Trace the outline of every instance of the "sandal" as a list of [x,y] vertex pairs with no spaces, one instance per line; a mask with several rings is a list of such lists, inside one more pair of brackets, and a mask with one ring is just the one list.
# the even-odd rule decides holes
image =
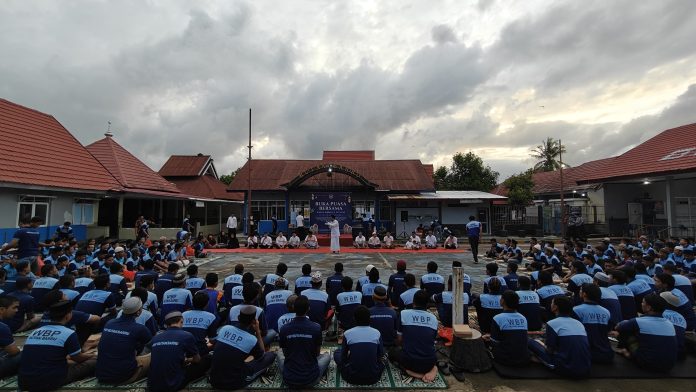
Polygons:
[[450,375],[450,370],[447,362],[445,361],[438,361],[437,363],[437,367],[440,372],[445,376]]

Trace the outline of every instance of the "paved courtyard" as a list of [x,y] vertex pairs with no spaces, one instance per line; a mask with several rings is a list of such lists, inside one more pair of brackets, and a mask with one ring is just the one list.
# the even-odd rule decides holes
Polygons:
[[[330,254],[304,254],[298,253],[268,254],[259,249],[258,253],[237,253],[215,254],[206,259],[199,260],[201,275],[210,272],[219,272],[221,280],[233,271],[234,265],[241,262],[245,265],[246,271],[252,272],[257,280],[267,273],[273,272],[278,261],[286,263],[289,268],[286,277],[293,281],[301,272],[301,266],[306,263],[311,264],[313,269],[320,271],[325,275],[332,273],[334,263],[341,262],[345,265],[344,275],[355,278],[364,274],[364,267],[368,264],[374,264],[380,271],[380,276],[384,282],[395,269],[396,261],[400,259],[406,260],[409,272],[413,273],[418,277],[426,272],[426,264],[430,261],[436,261],[440,267],[438,272],[445,276],[450,274],[452,260],[459,260],[463,263],[464,271],[472,277],[473,292],[480,292],[485,263],[483,259],[479,265],[474,264],[470,253],[434,254],[425,253],[391,254],[372,253],[366,254],[349,253],[336,255]],[[585,392],[590,391],[596,392],[624,390],[633,392],[672,391],[693,391],[696,387],[696,380],[680,380],[676,379],[658,380],[609,380],[605,379],[580,381],[558,380],[509,380],[500,378],[494,371],[481,374],[468,374],[465,382],[459,382],[452,376],[446,376],[451,391],[482,391],[503,392],[526,391],[542,392],[569,391]]]

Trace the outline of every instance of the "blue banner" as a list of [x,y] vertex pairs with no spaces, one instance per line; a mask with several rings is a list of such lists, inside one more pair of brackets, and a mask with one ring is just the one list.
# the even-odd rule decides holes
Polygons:
[[342,233],[344,224],[352,225],[352,206],[350,193],[342,192],[323,192],[321,193],[312,193],[310,199],[310,225],[317,225],[320,233],[327,233],[331,230],[324,224],[330,220],[331,215],[335,215]]

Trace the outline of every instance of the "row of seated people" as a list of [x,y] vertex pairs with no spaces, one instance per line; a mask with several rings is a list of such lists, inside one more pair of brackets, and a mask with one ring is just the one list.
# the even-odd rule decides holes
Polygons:
[[[292,232],[290,239],[286,238],[283,232],[279,232],[275,239],[268,233],[264,233],[261,238],[255,233],[248,237],[246,247],[248,248],[273,249],[293,249],[302,248],[315,249],[319,248],[317,236],[311,230],[303,240],[298,236],[297,232]],[[374,231],[367,239],[361,231],[353,240],[353,245],[355,248],[386,249],[393,249],[397,247],[394,237],[388,232],[380,239],[379,235]],[[411,250],[418,250],[424,247],[427,249],[434,249],[438,247],[438,242],[437,238],[431,231],[423,239],[414,232],[412,232],[411,236],[407,238],[403,248]],[[450,235],[443,241],[442,246],[446,249],[457,249],[458,245],[456,236]]]

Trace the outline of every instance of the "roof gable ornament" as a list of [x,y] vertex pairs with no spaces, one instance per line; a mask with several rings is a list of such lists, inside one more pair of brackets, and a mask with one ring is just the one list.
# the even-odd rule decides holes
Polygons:
[[338,173],[347,175],[353,178],[363,185],[370,188],[376,188],[379,186],[369,181],[362,175],[356,171],[348,167],[331,163],[325,163],[309,168],[302,172],[287,183],[280,185],[288,189],[297,187],[303,183],[308,179],[322,173],[326,173],[330,176],[334,173]]

